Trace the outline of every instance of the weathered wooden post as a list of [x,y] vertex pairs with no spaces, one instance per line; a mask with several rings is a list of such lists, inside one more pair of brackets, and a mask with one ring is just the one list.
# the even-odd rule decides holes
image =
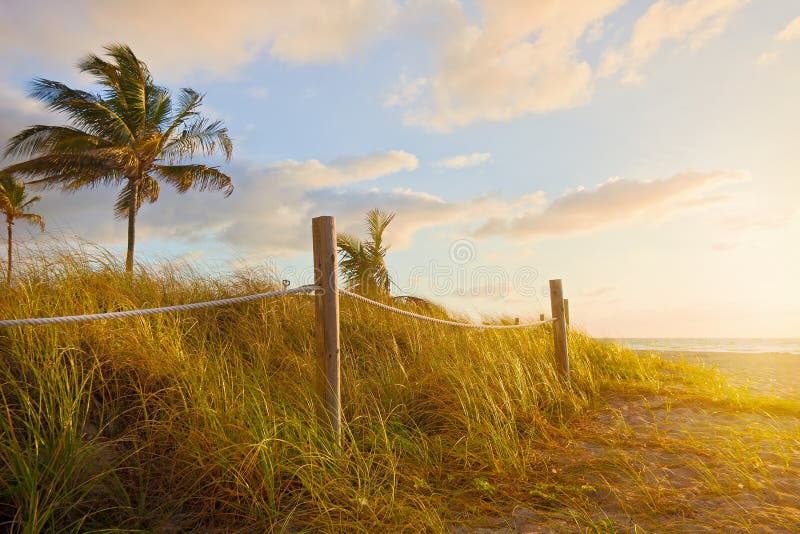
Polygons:
[[569,304],[569,300],[565,298],[563,301],[564,303],[565,323],[568,328],[570,325],[570,317]]
[[315,283],[322,288],[316,291],[315,300],[315,314],[316,320],[315,329],[317,369],[316,390],[324,408],[322,415],[330,421],[337,445],[341,445],[341,418],[340,363],[340,347],[337,242],[334,216],[321,216],[312,219],[312,229]]
[[562,280],[558,279],[549,281],[552,316],[555,320],[553,324],[553,331],[554,345],[557,369],[566,381],[569,382],[569,365],[568,350],[566,330],[566,321],[563,295]]
[[519,317],[515,317],[515,321],[514,323],[515,325],[519,325],[520,323],[520,319]]

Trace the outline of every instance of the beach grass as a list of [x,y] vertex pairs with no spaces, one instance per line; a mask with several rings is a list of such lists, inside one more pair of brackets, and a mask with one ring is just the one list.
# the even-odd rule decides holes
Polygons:
[[[800,525],[799,404],[793,400],[760,398],[729,384],[717,372],[596,341],[574,329],[569,334],[571,382],[567,385],[556,372],[550,328],[475,331],[417,322],[343,299],[341,313],[344,446],[338,451],[314,395],[314,297],[296,295],[227,307],[90,323],[2,329],[0,338],[0,528],[16,532],[254,532],[277,531],[382,532],[493,529],[594,532],[675,530],[702,523],[723,529],[757,530],[762,524],[789,531]],[[130,277],[115,259],[99,250],[74,250],[29,255],[0,299],[0,318],[57,316],[179,304],[266,291],[280,286],[269,271],[248,271],[214,278],[176,265],[141,266]],[[441,312],[394,303],[427,314]]]

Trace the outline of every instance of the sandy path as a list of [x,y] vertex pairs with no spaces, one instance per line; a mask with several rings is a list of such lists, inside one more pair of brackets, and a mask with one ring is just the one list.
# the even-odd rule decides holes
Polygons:
[[[664,395],[610,394],[601,408],[587,415],[555,443],[543,443],[540,456],[545,476],[530,482],[526,492],[517,492],[520,503],[506,518],[486,518],[473,525],[453,528],[459,534],[606,532],[746,532],[800,533],[800,415],[772,415],[731,410],[711,403],[683,400],[679,390]],[[755,393],[800,399],[800,356],[787,354],[691,353],[665,352],[664,357],[694,361],[717,368],[735,384],[750,387]]]
[[764,414],[732,411],[712,404],[700,404],[665,395],[637,396],[615,395],[607,399],[608,404],[579,423],[555,445],[543,446],[541,452],[545,476],[529,483],[527,495],[520,494],[520,503],[508,516],[454,529],[459,534],[610,532],[758,532],[791,533],[800,532],[800,416],[773,417]]
[[715,366],[730,379],[733,384],[751,388],[755,393],[791,398],[800,398],[800,355],[777,353],[767,353],[751,354],[745,353],[685,352],[662,351],[658,353],[669,359],[685,359],[709,366]]

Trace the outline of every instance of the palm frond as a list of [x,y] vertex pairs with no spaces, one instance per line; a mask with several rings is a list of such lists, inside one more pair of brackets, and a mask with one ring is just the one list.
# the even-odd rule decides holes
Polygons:
[[124,98],[126,105],[126,117],[130,121],[131,129],[135,132],[141,134],[147,130],[147,124],[149,116],[149,108],[153,105],[159,94],[167,90],[154,85],[152,77],[146,64],[138,59],[130,47],[124,44],[116,43],[105,47],[106,54],[113,59],[113,63],[119,75],[119,85],[113,95]]
[[34,125],[23,130],[9,140],[5,152],[6,156],[23,157],[30,157],[35,154],[81,152],[109,146],[112,144],[99,137],[70,126],[60,126]]
[[94,77],[95,82],[105,87],[105,100],[116,100],[117,110],[122,116],[127,109],[127,101],[125,100],[120,79],[120,73],[116,65],[94,54],[90,54],[79,62],[78,67],[82,72],[90,74]]
[[361,287],[363,266],[366,258],[366,254],[362,241],[356,237],[345,233],[340,233],[337,237],[337,246],[339,250],[339,268],[343,278],[345,286],[352,291],[359,291]]
[[363,242],[358,238],[346,233],[339,233],[337,236],[337,245],[341,253],[348,256],[357,256],[363,248]]
[[123,174],[119,162],[109,158],[106,154],[97,154],[89,152],[74,154],[49,154],[9,166],[8,171],[21,176],[30,177],[42,177],[29,182],[47,188],[60,187],[67,190],[87,186],[93,187],[97,185],[115,184]]
[[140,199],[137,207],[141,205],[144,202],[153,203],[157,201],[160,193],[160,186],[157,180],[150,175],[144,175],[139,185],[139,195]]
[[[135,193],[129,185],[121,189],[117,196],[114,206],[114,214],[116,218],[121,219],[128,216],[132,197]],[[137,205],[141,203],[138,201]]]
[[166,143],[163,148],[163,156],[171,162],[200,155],[208,156],[214,154],[220,149],[225,155],[228,161],[232,154],[233,146],[227,128],[223,126],[221,121],[210,121],[205,118],[201,118],[188,125],[178,134],[173,134],[173,138]]
[[43,232],[45,229],[45,222],[42,216],[37,214],[29,213],[23,213],[19,215],[16,218],[25,220],[33,224],[38,224]]
[[[149,175],[145,175],[136,185],[135,190],[136,197],[135,204],[136,211],[146,202],[153,203],[158,199],[160,191],[160,187],[157,181]],[[133,190],[129,185],[121,190],[116,199],[114,209],[115,216],[118,218],[126,218],[129,214],[130,204]]]
[[44,220],[40,215],[31,213],[28,211],[32,204],[42,199],[38,196],[28,197],[24,184],[5,169],[0,175],[0,210],[5,214],[7,221],[12,222],[16,219],[24,219],[37,224],[44,230]]
[[31,96],[41,101],[52,111],[64,113],[77,127],[94,135],[108,139],[119,143],[130,142],[134,137],[133,133],[124,119],[107,105],[100,96],[83,91],[72,89],[62,83],[37,77],[32,83]]
[[182,88],[178,97],[177,106],[173,116],[170,117],[170,124],[165,129],[162,137],[165,145],[171,141],[173,137],[183,125],[193,117],[197,115],[197,110],[201,104],[204,96],[189,88]]
[[382,251],[385,255],[385,250],[382,245],[383,234],[396,215],[394,212],[385,212],[376,208],[368,212],[365,218],[367,232],[376,251]]
[[[133,216],[143,202],[156,202],[160,190],[159,179],[169,183],[181,193],[190,190],[221,190],[229,196],[233,189],[231,178],[216,167],[205,165],[176,164],[197,155],[208,156],[220,152],[230,159],[233,146],[227,130],[221,122],[201,117],[198,111],[204,96],[191,89],[182,89],[175,103],[167,88],[156,85],[146,64],[136,56],[128,45],[113,44],[105,47],[105,56],[88,55],[79,64],[80,71],[91,75],[100,87],[100,94],[75,89],[56,81],[38,78],[32,82],[30,95],[45,104],[49,110],[65,114],[70,124],[63,126],[34,125],[20,132],[10,140],[5,150],[6,155],[30,158],[26,161],[10,166],[9,170],[45,188],[59,188],[70,193],[85,188],[125,184],[116,199],[115,212],[118,216]],[[128,244],[127,270],[133,267],[133,239]],[[0,207],[8,203],[0,198]]]
[[388,213],[375,209],[367,213],[365,220],[369,239],[364,241],[348,234],[340,234],[337,240],[340,260],[340,272],[348,289],[362,293],[377,296],[390,294],[391,278],[385,263],[385,255],[388,249],[382,245],[382,235],[395,216],[395,213]]
[[2,174],[0,177],[0,210],[4,213],[9,213],[14,209],[12,200],[11,199],[12,194],[10,185],[9,184],[13,177],[9,174]]
[[0,176],[0,211],[6,213],[10,212],[13,208],[11,189],[13,182],[13,175],[3,172]]
[[32,204],[41,200],[41,196],[36,195],[36,196],[31,197],[26,200],[20,205],[20,209],[24,210]]
[[172,99],[168,91],[164,90],[165,91],[157,93],[157,97],[151,107],[151,116],[149,120],[152,124],[159,132],[163,131],[172,118]]
[[200,191],[213,190],[223,190],[226,197],[233,192],[233,185],[230,177],[222,172],[216,167],[212,167],[200,164],[190,164],[188,165],[153,165],[153,171],[159,175],[167,182],[174,186],[181,194],[191,189]]

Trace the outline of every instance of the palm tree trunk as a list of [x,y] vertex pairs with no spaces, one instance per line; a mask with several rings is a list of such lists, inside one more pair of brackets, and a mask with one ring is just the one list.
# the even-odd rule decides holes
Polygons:
[[129,187],[131,190],[130,201],[128,209],[128,236],[126,262],[126,272],[130,273],[133,271],[135,238],[135,223],[137,207],[138,187],[138,182],[133,180],[129,180]]
[[9,286],[11,282],[12,256],[12,223],[8,221],[7,225],[8,239],[7,262],[7,266],[6,281]]

